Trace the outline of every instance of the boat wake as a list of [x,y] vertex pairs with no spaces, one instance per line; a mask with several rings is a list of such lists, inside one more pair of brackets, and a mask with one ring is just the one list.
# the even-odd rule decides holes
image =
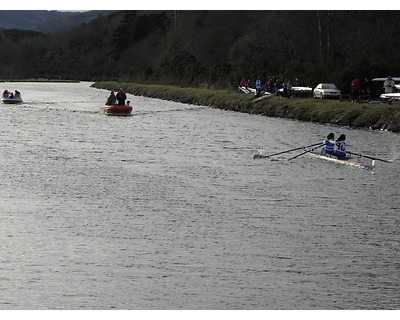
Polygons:
[[56,106],[56,103],[52,102],[46,102],[42,103],[33,103],[21,105],[20,108],[31,109],[44,112],[66,112],[82,114],[98,114],[98,110],[85,110],[71,109],[59,107]]
[[398,155],[392,156],[394,157],[390,160],[393,162],[400,162],[400,154]]
[[153,114],[164,113],[179,112],[194,111],[198,111],[206,108],[208,107],[199,106],[197,107],[185,108],[181,108],[162,110],[158,110],[136,111],[135,112],[136,115],[142,115]]

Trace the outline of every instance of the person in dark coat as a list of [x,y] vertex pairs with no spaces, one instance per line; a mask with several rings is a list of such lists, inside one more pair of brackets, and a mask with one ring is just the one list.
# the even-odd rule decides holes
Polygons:
[[115,105],[116,101],[116,97],[114,93],[114,91],[111,91],[110,95],[107,100],[106,105]]

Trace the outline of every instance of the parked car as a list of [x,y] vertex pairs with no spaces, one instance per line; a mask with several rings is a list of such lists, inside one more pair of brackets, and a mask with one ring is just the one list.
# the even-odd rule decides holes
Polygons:
[[320,99],[327,98],[336,98],[340,99],[341,95],[341,92],[334,84],[330,83],[321,83],[317,85],[317,86],[314,90],[313,94],[314,98],[322,98]]

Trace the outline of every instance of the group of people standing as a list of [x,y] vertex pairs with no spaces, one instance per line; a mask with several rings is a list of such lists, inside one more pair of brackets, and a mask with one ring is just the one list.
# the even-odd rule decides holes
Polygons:
[[[271,93],[275,93],[279,96],[281,96],[284,98],[290,98],[291,96],[291,92],[293,87],[297,87],[300,86],[300,83],[296,77],[295,81],[293,83],[289,80],[284,78],[280,79],[275,79],[275,80],[271,77],[268,82],[268,91]],[[284,89],[281,92],[280,89]]]
[[335,140],[334,135],[333,133],[329,133],[327,137],[324,141],[324,149],[322,150],[322,154],[326,154],[335,155],[338,157],[345,157],[346,155],[346,147],[347,145],[345,141],[347,137],[343,134],[342,134]]
[[[351,92],[352,100],[353,102],[359,99],[360,95],[360,94],[371,95],[371,93],[370,82],[368,78],[365,78],[361,86],[359,80],[356,76],[355,78],[351,83]],[[385,93],[393,93],[395,90],[395,83],[391,76],[388,76],[386,80],[384,81],[383,86]]]
[[[290,98],[292,89],[294,87],[304,86],[297,77],[293,83],[290,80],[283,78],[282,79],[270,77],[268,82],[264,83],[261,80],[257,79],[255,83],[256,89],[257,94],[259,94],[263,91],[267,91],[270,93],[274,93],[285,98]],[[239,86],[247,88],[250,86],[250,80],[246,80],[243,77]]]
[[371,95],[370,82],[368,78],[366,78],[361,86],[359,80],[356,76],[355,78],[351,83],[351,94],[352,102],[353,102],[359,99],[361,93],[365,94],[366,95]]
[[106,105],[116,105],[116,101],[118,101],[118,105],[125,105],[125,101],[127,97],[125,93],[121,87],[115,95],[114,91],[111,91],[110,95],[107,100]]
[[[295,87],[305,86],[305,84],[299,81],[297,77],[293,83],[290,80],[283,78],[282,79],[270,77],[268,82],[264,83],[260,80],[256,80],[256,90],[259,94],[263,91],[267,91],[270,93],[274,93],[285,98],[290,98],[291,94],[292,88]],[[359,99],[360,94],[371,95],[371,83],[369,79],[365,78],[362,84],[356,76],[351,83],[351,97],[353,102]],[[385,93],[393,93],[395,90],[395,83],[391,76],[388,76],[383,85]],[[246,80],[243,77],[239,85],[246,88],[250,87],[250,80]]]

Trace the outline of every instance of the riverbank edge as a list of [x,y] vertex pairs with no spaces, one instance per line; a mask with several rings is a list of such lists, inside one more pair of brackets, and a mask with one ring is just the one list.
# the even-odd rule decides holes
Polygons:
[[271,117],[275,117],[322,124],[330,124],[347,127],[390,131],[396,133],[400,132],[400,105],[377,104],[342,102],[335,100],[325,100],[306,98],[285,99],[274,96],[257,102],[253,102],[254,98],[239,93],[229,93],[225,90],[199,89],[160,85],[151,85],[111,81],[99,81],[91,85],[95,88],[117,91],[122,88],[129,94],[196,105],[201,105],[220,109]]
[[22,79],[14,80],[0,79],[0,82],[3,83],[11,83],[20,82],[47,83],[80,83],[80,81],[78,80],[73,80],[57,79],[53,79],[39,78],[37,79]]

